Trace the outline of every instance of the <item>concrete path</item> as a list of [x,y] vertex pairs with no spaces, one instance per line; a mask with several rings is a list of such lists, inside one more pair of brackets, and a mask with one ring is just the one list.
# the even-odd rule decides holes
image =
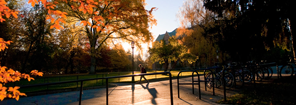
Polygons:
[[[113,87],[110,87],[108,92],[109,96],[109,105],[170,105],[170,93],[169,80],[160,81],[147,83],[145,83],[132,85],[131,83],[116,83],[117,86]],[[208,91],[205,91],[204,83],[201,83],[201,95],[202,93],[201,99],[202,100],[198,99],[198,85],[195,85],[195,94],[192,94],[192,90],[191,85],[180,85],[180,98],[178,98],[177,87],[177,80],[175,79],[171,82],[173,82],[173,95],[174,105],[211,105],[216,104],[215,102],[223,98],[223,90],[215,88],[216,95],[214,97],[212,94],[212,89],[208,89]],[[21,97],[19,101],[17,101],[14,99],[6,99],[0,102],[1,105],[66,105],[64,104],[73,105],[78,105],[79,101],[78,102],[79,96],[79,91],[75,91],[71,92],[67,92],[54,94],[26,97]],[[83,90],[82,105],[106,105],[106,89],[104,88],[97,89]],[[189,78],[184,78],[180,79],[180,83],[189,82],[191,81],[191,77],[187,77]],[[236,93],[235,91],[227,91],[227,97]],[[203,76],[200,78],[203,79]]]

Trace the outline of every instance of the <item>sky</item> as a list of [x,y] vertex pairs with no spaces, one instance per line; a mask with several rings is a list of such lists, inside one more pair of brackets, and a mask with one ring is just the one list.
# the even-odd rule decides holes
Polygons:
[[[147,5],[145,6],[146,10],[150,10],[152,7],[156,7],[157,9],[157,10],[152,12],[152,13],[157,21],[157,25],[152,27],[152,29],[149,29],[153,36],[153,42],[157,38],[159,34],[163,34],[167,31],[168,32],[170,32],[179,27],[180,25],[179,19],[177,17],[178,12],[180,7],[183,5],[183,1],[186,1],[184,0],[146,0]],[[142,44],[142,48],[143,53],[148,52],[148,44]],[[126,47],[131,45],[126,43],[123,45],[126,51],[131,49],[130,47]],[[138,49],[135,48],[135,54],[137,54],[139,53]],[[144,60],[146,59],[145,54],[141,56]]]
[[186,1],[184,0],[146,0],[147,5],[144,7],[148,10],[149,10],[153,7],[159,8],[155,11],[153,11],[154,18],[157,19],[157,26],[153,26],[151,30],[150,28],[150,32],[152,32],[154,39],[155,40],[159,34],[163,34],[167,31],[170,32],[179,27],[180,25],[179,19],[177,17],[178,12],[180,7],[183,5],[183,1]]

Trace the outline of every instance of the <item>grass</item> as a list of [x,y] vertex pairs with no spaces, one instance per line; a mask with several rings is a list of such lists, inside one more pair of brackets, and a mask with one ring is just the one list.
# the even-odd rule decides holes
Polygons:
[[[112,72],[110,73],[103,73],[90,75],[86,74],[82,74],[74,75],[73,74],[67,75],[61,75],[63,76],[58,75],[52,76],[36,77],[35,80],[31,81],[23,80],[12,83],[10,83],[6,84],[7,87],[12,86],[35,85],[33,84],[51,83],[65,81],[77,80],[84,79],[96,78],[107,77],[123,75],[130,75],[133,73],[129,72]],[[25,88],[21,88],[20,91],[26,93],[30,93],[46,91],[64,90],[67,89],[76,89],[80,86],[80,82],[74,82],[72,83],[61,84],[55,85],[44,86]],[[95,87],[102,87],[106,85],[105,80],[91,80],[89,81],[85,81],[83,82],[83,86],[84,88]],[[150,81],[155,81],[164,79],[168,79],[169,75],[163,75],[159,74],[157,75],[148,75],[144,76]],[[109,83],[121,82],[130,83],[132,79],[131,78],[133,77],[124,77],[122,78],[117,78],[109,79]],[[179,70],[171,70],[172,78],[177,78],[177,76],[179,72]],[[180,76],[183,77],[187,77],[192,75],[192,72],[182,72]],[[147,71],[147,73],[164,72],[162,71]],[[140,77],[141,76],[135,76],[135,81],[139,81]],[[198,72],[199,74],[203,74],[203,72]],[[139,72],[134,73],[138,75]]]
[[238,94],[234,95],[230,97],[227,97],[227,101],[225,102],[222,100],[218,101],[218,103],[229,104],[239,104],[246,105],[244,104],[272,105],[295,105],[296,103],[295,98],[296,100],[296,89],[295,91],[296,83],[296,77],[285,77],[287,78],[277,79],[270,83],[266,84],[257,84],[255,89],[253,85],[247,87],[243,89],[243,91]]

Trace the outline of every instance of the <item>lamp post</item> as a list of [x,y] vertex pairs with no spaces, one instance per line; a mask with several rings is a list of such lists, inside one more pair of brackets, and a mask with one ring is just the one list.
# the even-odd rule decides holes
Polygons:
[[[134,41],[131,42],[132,54],[132,75],[134,75]],[[132,76],[132,83],[134,83],[134,76]]]

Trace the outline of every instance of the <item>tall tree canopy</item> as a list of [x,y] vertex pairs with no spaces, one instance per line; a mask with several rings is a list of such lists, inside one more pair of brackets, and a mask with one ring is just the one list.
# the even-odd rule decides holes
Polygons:
[[175,36],[171,36],[173,37],[170,37],[167,43],[163,39],[161,42],[155,41],[152,46],[152,48],[149,48],[150,58],[149,58],[151,62],[158,62],[161,64],[165,64],[165,72],[168,68],[168,64],[172,61],[176,61],[180,59],[180,60],[184,62],[185,61],[189,61],[187,62],[191,63],[195,62],[197,57],[193,55],[187,53],[187,50],[185,46],[181,45],[178,41]]
[[[95,61],[96,53],[102,44],[107,43],[110,39],[115,38],[120,38],[126,41],[133,41],[137,40],[136,43],[140,48],[140,43],[147,42],[151,41],[152,36],[148,29],[150,25],[151,26],[156,24],[156,21],[151,14],[154,8],[149,11],[145,10],[144,6],[145,4],[145,0],[101,0],[97,1],[89,0],[55,0],[51,2],[40,0],[45,8],[47,9],[49,14],[54,14],[52,15],[48,15],[46,19],[50,19],[53,24],[51,28],[61,28],[60,23],[66,23],[62,18],[69,17],[73,17],[76,22],[83,24],[85,28],[84,31],[87,35],[90,44],[91,60],[91,66],[90,73],[94,73],[95,69],[96,59]],[[33,2],[32,5],[33,7],[38,1],[36,0],[31,0],[28,2]]]
[[[291,14],[294,9],[292,0],[204,0],[204,6],[208,9],[218,14],[217,16],[216,22],[219,23],[220,30],[221,34],[216,34],[220,39],[219,43],[219,47],[232,55],[235,59],[244,61],[247,60],[256,60],[267,59],[264,55],[265,51],[277,47],[279,47],[285,50],[290,50],[289,47],[294,48],[290,46],[291,41],[290,39],[294,40],[292,33],[292,22],[294,22],[295,15]],[[234,44],[240,45],[235,47]]]
[[[271,51],[268,50],[277,51],[272,49],[280,48],[283,50],[289,51],[291,47],[291,38],[293,41],[292,29],[293,15],[290,14],[294,8],[290,5],[292,0],[282,0],[284,1],[276,0],[187,0],[182,8],[181,7],[180,18],[183,26],[179,31],[179,36],[186,35],[183,38],[184,45],[188,45],[192,53],[200,55],[204,51],[207,55],[207,61],[215,61],[217,54],[220,62],[228,60],[245,62],[251,60],[259,61],[265,59],[271,60],[275,61],[274,57],[267,57],[271,54],[265,54]],[[282,56],[280,55],[272,55],[275,56]],[[278,52],[273,54],[279,54]]]
[[[190,53],[194,55],[199,56],[199,66],[214,65],[214,63],[218,61],[222,61],[222,58],[225,59],[225,53],[223,57],[222,54],[217,44],[216,43],[218,40],[214,35],[219,33],[212,30],[218,30],[214,19],[215,15],[215,13],[210,11],[209,10],[204,8],[203,4],[203,0],[188,0],[184,2],[184,3],[178,14],[180,21],[182,25],[177,30],[177,35],[181,40],[181,44],[185,45],[190,51]],[[219,59],[217,59],[217,56],[219,56]]]

